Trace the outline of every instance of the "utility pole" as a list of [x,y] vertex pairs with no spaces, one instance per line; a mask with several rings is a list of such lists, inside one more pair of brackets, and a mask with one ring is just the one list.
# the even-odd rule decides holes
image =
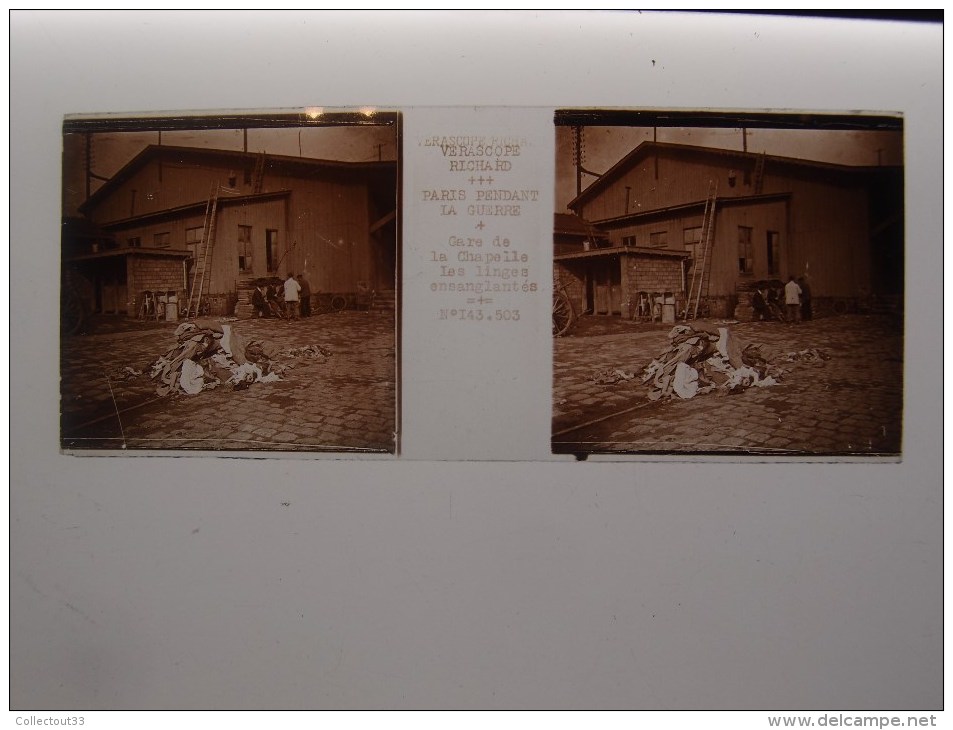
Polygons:
[[85,162],[86,178],[85,185],[86,199],[89,199],[91,192],[91,133],[87,132],[85,136]]
[[581,138],[582,136],[580,126],[573,127],[574,141],[574,159],[576,171],[576,196],[581,195],[582,163]]
[[92,162],[92,140],[91,133],[87,132],[85,136],[85,167],[86,179],[85,183],[86,199],[88,200],[91,194],[91,180],[94,178],[104,182],[109,179],[93,172],[91,168]]
[[[654,149],[654,179],[658,180],[659,175],[658,154],[658,150],[656,146]],[[657,144],[657,126],[653,126],[653,145]]]
[[576,172],[576,196],[580,195],[582,191],[582,173],[598,178],[602,175],[594,172],[583,167],[584,155],[584,136],[582,126],[573,126],[573,155]]

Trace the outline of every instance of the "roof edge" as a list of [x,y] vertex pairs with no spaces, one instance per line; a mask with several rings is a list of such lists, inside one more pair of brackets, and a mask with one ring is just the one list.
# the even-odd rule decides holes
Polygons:
[[[197,211],[207,208],[207,201],[196,201],[196,202],[143,214],[100,224],[100,228],[105,231],[155,219],[179,215],[193,209]],[[270,192],[219,198],[219,205],[224,206],[246,202],[254,202],[286,197],[292,194],[290,190],[284,189]]]
[[701,154],[736,157],[754,161],[763,156],[766,161],[779,164],[822,169],[841,174],[861,174],[879,170],[894,169],[902,169],[902,166],[855,166],[774,155],[757,152],[665,142],[654,142],[646,139],[623,157],[570,201],[566,206],[571,209],[593,196],[639,157],[655,149],[661,151],[678,151]]

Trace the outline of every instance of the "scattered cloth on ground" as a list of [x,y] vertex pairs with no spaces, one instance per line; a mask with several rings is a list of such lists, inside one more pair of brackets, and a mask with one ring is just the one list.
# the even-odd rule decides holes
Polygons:
[[177,344],[152,363],[150,378],[158,381],[156,391],[158,395],[165,396],[178,391],[191,395],[225,384],[235,390],[245,389],[254,383],[262,382],[267,383],[281,380],[281,375],[288,366],[278,361],[279,351],[273,344],[259,340],[246,340],[231,325],[200,317],[193,322],[182,323],[174,332]]
[[202,366],[191,360],[187,359],[182,362],[180,378],[179,380],[180,386],[184,392],[190,395],[198,394],[203,389],[204,381],[203,377],[204,373]]
[[107,378],[112,382],[118,382],[132,380],[143,375],[142,371],[129,366],[123,366],[119,367],[115,367],[106,371]]
[[830,355],[824,351],[817,348],[809,348],[801,351],[788,353],[786,357],[786,362],[803,362],[816,364],[818,366],[823,367],[825,361],[830,360]]
[[698,371],[683,362],[678,362],[675,369],[673,387],[675,394],[684,399],[692,398],[698,391]]
[[234,368],[227,382],[233,384],[236,389],[243,389],[256,382],[274,382],[281,379],[277,373],[272,371],[266,374],[259,365],[249,362],[243,364]]
[[628,373],[620,369],[608,369],[604,370],[597,370],[589,377],[594,383],[607,385],[630,380],[635,378],[634,373]]
[[244,352],[247,346],[241,337],[236,333],[230,325],[224,324],[222,326],[223,333],[220,344],[225,353],[233,359],[240,365],[244,364],[246,360]]
[[776,386],[783,371],[770,365],[763,356],[758,346],[744,343],[726,327],[718,327],[703,323],[677,324],[669,333],[670,346],[664,350],[642,372],[642,382],[649,385],[648,399],[655,400],[676,396],[685,399],[717,390],[722,393],[735,393],[750,387]]
[[295,358],[305,357],[316,358],[326,358],[331,356],[331,352],[328,348],[315,344],[310,344],[305,346],[289,348],[279,354],[284,357]]

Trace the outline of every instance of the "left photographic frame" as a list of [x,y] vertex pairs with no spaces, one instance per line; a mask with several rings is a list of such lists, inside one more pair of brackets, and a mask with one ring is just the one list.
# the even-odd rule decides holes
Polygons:
[[90,453],[141,451],[399,453],[399,336],[401,116],[398,112],[371,108],[330,110],[311,107],[276,113],[210,113],[155,116],[70,116],[64,119],[60,310],[60,446],[67,451]]

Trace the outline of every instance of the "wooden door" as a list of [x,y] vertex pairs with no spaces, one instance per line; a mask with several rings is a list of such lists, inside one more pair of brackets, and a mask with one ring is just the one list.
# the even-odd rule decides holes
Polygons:
[[614,257],[593,261],[590,268],[590,275],[592,298],[591,303],[594,314],[621,314],[622,293],[621,288],[621,269],[618,259]]

